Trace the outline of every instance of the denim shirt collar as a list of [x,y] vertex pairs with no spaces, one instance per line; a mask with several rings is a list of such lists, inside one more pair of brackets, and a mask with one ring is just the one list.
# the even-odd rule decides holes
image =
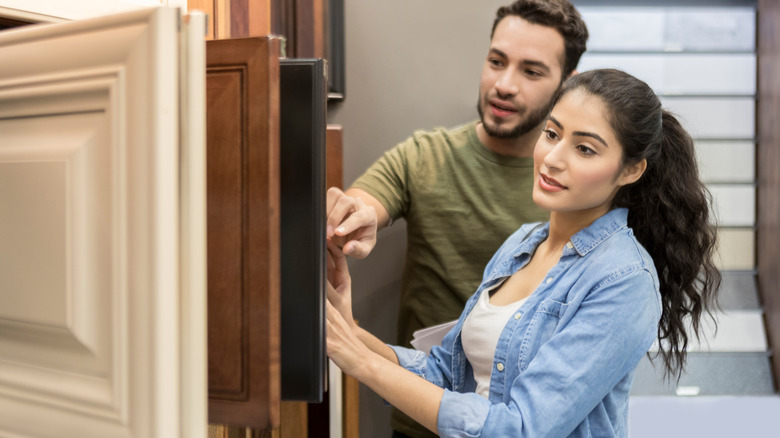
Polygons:
[[[565,247],[562,256],[570,255],[576,252],[579,256],[584,256],[610,237],[617,232],[627,227],[627,222],[628,210],[625,208],[617,208],[610,211],[596,220],[589,226],[574,234],[571,238],[572,247]],[[549,222],[534,230],[529,234],[519,246],[517,252],[513,255],[514,259],[532,254],[540,243],[546,239],[549,233]]]

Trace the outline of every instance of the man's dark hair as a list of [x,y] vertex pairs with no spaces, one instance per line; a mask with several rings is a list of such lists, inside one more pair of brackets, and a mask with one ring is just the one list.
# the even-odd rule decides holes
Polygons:
[[518,16],[531,23],[551,27],[557,30],[563,38],[565,44],[564,63],[562,67],[562,80],[568,77],[577,67],[580,57],[586,50],[586,44],[588,37],[587,27],[580,14],[568,0],[516,0],[512,4],[498,8],[491,32],[491,40],[499,22],[504,18],[511,15]]

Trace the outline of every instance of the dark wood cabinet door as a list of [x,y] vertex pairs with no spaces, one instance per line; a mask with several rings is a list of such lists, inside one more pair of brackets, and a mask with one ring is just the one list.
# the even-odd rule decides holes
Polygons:
[[208,346],[209,423],[246,426],[259,431],[279,426],[280,394],[280,261],[279,234],[280,230],[279,159],[279,39],[267,37],[207,41],[207,127]]

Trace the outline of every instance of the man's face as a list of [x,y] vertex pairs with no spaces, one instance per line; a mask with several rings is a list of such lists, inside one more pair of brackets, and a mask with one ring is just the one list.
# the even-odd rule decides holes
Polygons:
[[564,54],[564,38],[553,28],[531,23],[517,16],[510,15],[501,20],[495,30],[481,77],[479,93],[478,110],[483,126],[488,135],[499,138],[517,138],[537,127],[548,116],[553,96],[561,83]]

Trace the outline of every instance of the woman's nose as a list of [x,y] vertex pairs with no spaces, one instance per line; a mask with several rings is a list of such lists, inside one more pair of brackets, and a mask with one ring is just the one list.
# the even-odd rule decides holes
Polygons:
[[543,162],[548,169],[561,171],[565,168],[565,148],[561,141],[552,147],[545,156]]

